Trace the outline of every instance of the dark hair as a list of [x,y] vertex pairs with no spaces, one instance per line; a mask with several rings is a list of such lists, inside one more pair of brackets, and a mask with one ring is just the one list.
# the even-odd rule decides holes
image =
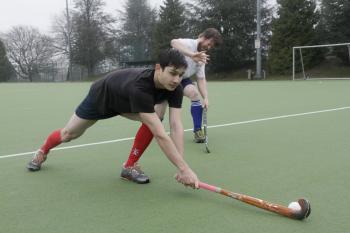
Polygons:
[[167,66],[173,66],[176,68],[187,68],[187,63],[183,54],[182,54],[177,50],[173,48],[168,48],[170,49],[167,49],[160,51],[158,59],[158,61],[162,69],[163,69]]
[[200,37],[204,37],[206,39],[211,39],[211,37],[214,41],[216,47],[217,46],[221,44],[222,44],[222,37],[220,33],[217,29],[213,28],[208,28],[202,32],[199,36]]

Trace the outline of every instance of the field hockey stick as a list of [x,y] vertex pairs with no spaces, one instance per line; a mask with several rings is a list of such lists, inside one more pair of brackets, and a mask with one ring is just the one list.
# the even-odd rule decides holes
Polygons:
[[205,149],[207,153],[211,153],[210,152],[208,144],[208,137],[207,122],[207,110],[208,109],[204,108],[203,113],[203,125],[205,140]]
[[199,185],[200,188],[224,195],[256,207],[288,217],[293,219],[302,220],[306,218],[310,215],[311,211],[311,207],[309,201],[303,198],[298,200],[298,202],[301,208],[300,210],[297,210],[283,206],[283,205],[271,203],[260,199],[242,194],[232,192],[215,186],[200,182]]

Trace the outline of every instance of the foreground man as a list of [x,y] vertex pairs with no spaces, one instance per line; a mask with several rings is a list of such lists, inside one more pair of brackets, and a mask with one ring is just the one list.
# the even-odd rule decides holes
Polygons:
[[[181,107],[183,95],[183,90],[180,84],[184,73],[187,67],[187,63],[184,56],[177,49],[170,49],[162,52],[159,56],[159,62],[154,69],[142,69],[138,68],[121,70],[116,71],[109,74],[104,78],[93,83],[87,96],[77,108],[75,112],[64,128],[56,130],[49,135],[45,142],[35,154],[32,160],[27,165],[28,170],[32,171],[36,171],[40,170],[43,163],[47,158],[49,151],[53,148],[64,142],[68,142],[81,136],[85,131],[99,120],[110,118],[120,115],[129,119],[140,121],[149,128],[150,131],[157,141],[160,147],[170,161],[177,167],[176,180],[184,185],[198,188],[198,179],[196,175],[184,160],[183,137],[183,128],[181,118]],[[155,104],[167,103],[169,106],[169,120],[171,128],[170,136],[168,136],[155,110]],[[142,184],[149,182],[148,177],[142,180],[144,174],[140,168],[135,165],[122,170],[122,177],[126,179],[133,180],[135,176],[140,178]]]

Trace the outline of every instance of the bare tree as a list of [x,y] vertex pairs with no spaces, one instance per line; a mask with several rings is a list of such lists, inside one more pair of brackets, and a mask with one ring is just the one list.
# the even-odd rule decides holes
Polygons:
[[52,25],[53,39],[54,46],[57,50],[57,52],[66,55],[68,58],[69,52],[69,42],[68,42],[71,35],[70,34],[71,30],[68,26],[67,20],[67,16],[65,12],[62,12],[61,14],[55,17]]
[[71,20],[72,20],[70,16],[71,12],[68,13],[68,9],[65,10],[67,11],[62,12],[60,15],[56,16],[54,20],[52,25],[53,37],[53,44],[59,55],[63,56],[63,57],[67,62],[68,60],[67,80],[71,80],[71,76],[72,62],[71,45],[72,35],[72,27]]
[[16,72],[21,78],[26,79],[32,82],[34,77],[39,74],[41,69],[45,67],[52,59],[55,53],[55,48],[54,50],[52,39],[45,35],[40,33],[36,28],[25,26],[14,26],[9,32],[5,34],[5,43],[8,50],[8,56],[10,60],[14,66]]

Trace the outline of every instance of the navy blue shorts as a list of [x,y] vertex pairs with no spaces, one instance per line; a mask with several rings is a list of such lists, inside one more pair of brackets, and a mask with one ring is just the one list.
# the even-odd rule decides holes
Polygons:
[[191,79],[189,78],[184,78],[181,82],[182,88],[183,86],[183,90],[187,85],[194,85]]
[[89,93],[77,108],[75,112],[77,116],[83,119],[90,120],[97,120],[106,119],[119,115],[119,113],[112,113],[112,112],[104,114],[99,113],[96,106],[95,105],[92,100],[92,98],[89,91]]

